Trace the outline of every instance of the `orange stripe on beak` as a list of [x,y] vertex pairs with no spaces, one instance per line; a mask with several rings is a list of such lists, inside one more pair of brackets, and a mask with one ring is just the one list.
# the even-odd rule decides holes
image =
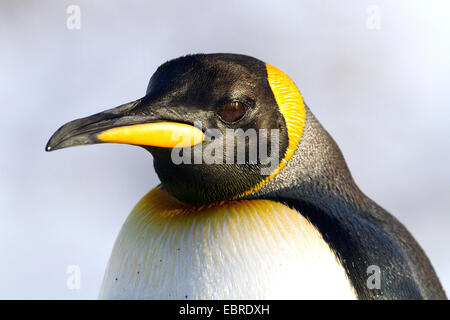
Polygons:
[[104,142],[151,146],[169,148],[180,147],[186,147],[196,145],[204,140],[204,135],[201,130],[193,126],[187,124],[172,122],[158,122],[154,123],[149,123],[118,127],[101,132],[97,137],[100,140]]

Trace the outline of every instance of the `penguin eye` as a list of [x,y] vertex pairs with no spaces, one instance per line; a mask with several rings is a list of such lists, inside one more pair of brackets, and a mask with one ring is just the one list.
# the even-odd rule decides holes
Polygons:
[[224,105],[218,110],[218,114],[223,121],[231,123],[237,121],[243,117],[247,110],[247,106],[245,104],[235,101],[236,102],[231,102]]

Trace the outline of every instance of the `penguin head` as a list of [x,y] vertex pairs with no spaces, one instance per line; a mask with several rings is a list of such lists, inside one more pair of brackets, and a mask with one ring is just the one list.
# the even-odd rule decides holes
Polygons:
[[196,54],[175,59],[161,65],[151,77],[145,96],[135,101],[65,124],[54,133],[46,147],[47,152],[72,146],[112,142],[136,145],[147,149],[153,156],[155,169],[165,190],[180,201],[196,204],[209,204],[243,197],[257,190],[280,171],[295,151],[302,135],[305,121],[305,107],[301,95],[293,82],[280,70],[252,57],[233,54]]

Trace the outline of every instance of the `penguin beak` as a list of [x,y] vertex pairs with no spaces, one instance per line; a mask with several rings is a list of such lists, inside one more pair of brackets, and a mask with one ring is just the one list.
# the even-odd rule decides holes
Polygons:
[[167,120],[173,117],[174,112],[162,106],[151,106],[152,102],[146,97],[134,101],[84,118],[69,122],[58,129],[51,137],[46,146],[46,152],[73,146],[94,144],[101,143],[118,143],[145,146],[151,146],[167,148],[183,147],[192,146],[201,142],[205,139],[202,131],[192,125],[175,121]]

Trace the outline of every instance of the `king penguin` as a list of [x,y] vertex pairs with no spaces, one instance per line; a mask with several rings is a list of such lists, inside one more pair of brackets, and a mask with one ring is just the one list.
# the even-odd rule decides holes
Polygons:
[[[252,57],[235,54],[194,54],[175,59],[162,64],[151,77],[145,96],[135,101],[65,124],[53,134],[46,147],[48,151],[79,145],[103,143],[124,143],[143,147],[152,154],[155,171],[162,182],[138,202],[124,223],[114,245],[99,294],[100,299],[446,299],[445,293],[429,260],[420,246],[400,222],[364,194],[355,183],[338,146],[308,108],[294,82],[281,70]],[[221,139],[210,135],[213,129],[224,137],[227,130],[247,132],[252,129],[258,132],[278,131],[278,135],[258,135],[256,140],[247,135],[231,148],[215,148]],[[264,150],[278,160],[271,169],[261,156],[250,160],[252,150]],[[209,149],[216,161],[195,161],[195,151]],[[243,161],[236,161],[240,146],[244,153]],[[226,141],[238,141],[236,136]]]

